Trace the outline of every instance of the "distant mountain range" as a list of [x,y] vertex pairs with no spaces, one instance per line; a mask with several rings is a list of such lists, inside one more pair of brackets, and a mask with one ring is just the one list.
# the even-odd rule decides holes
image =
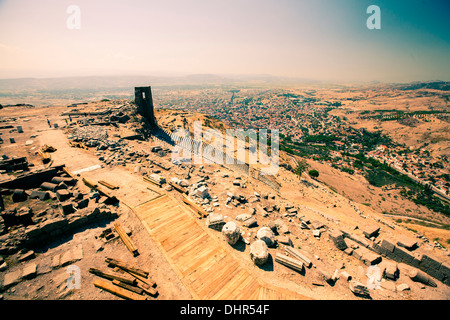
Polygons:
[[[75,77],[49,78],[32,78],[0,79],[0,92],[16,91],[15,92],[34,90],[45,91],[79,89],[99,90],[103,89],[120,88],[131,88],[137,86],[146,86],[150,85],[155,87],[174,86],[193,86],[242,85],[305,85],[309,84],[320,85],[345,85],[336,83],[324,82],[313,80],[298,78],[279,77],[270,75],[227,75],[205,74],[193,74],[184,76],[143,76],[135,75],[113,76],[97,76]],[[430,81],[426,82],[417,82],[401,84],[390,84],[395,88],[401,90],[430,89],[434,89],[446,91],[450,90],[450,82],[440,81]]]
[[232,85],[248,83],[262,84],[305,83],[316,83],[317,81],[302,79],[295,79],[271,76],[272,75],[254,75],[250,76],[244,75],[225,75],[203,74],[194,74],[183,76],[136,76],[132,75],[126,76],[97,76],[75,77],[51,78],[28,78],[6,79],[0,79],[0,91],[13,90],[47,90],[74,89],[95,89],[118,88],[128,88],[138,86],[146,86],[150,85],[155,86],[190,85]]
[[431,81],[427,82],[415,82],[407,84],[401,84],[395,87],[396,89],[403,90],[408,90],[427,89],[431,89],[445,91],[450,91],[450,82],[442,81]]

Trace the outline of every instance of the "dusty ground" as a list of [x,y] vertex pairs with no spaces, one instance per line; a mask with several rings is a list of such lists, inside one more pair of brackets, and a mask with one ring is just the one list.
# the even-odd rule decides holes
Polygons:
[[[412,232],[364,205],[357,196],[358,187],[353,191],[348,191],[350,199],[332,191],[323,184],[305,177],[300,179],[281,168],[277,180],[281,185],[279,193],[262,183],[216,165],[205,165],[204,170],[196,167],[192,175],[192,182],[207,173],[211,196],[217,196],[219,204],[215,211],[224,215],[227,222],[240,214],[249,212],[249,206],[272,204],[290,204],[299,208],[300,212],[296,217],[284,217],[282,212],[274,212],[265,217],[258,212],[255,216],[260,227],[280,218],[289,228],[289,236],[295,248],[300,248],[312,258],[314,267],[301,274],[274,262],[275,252],[284,252],[284,244],[270,250],[271,257],[264,267],[256,267],[249,258],[249,246],[242,242],[231,248],[231,252],[252,270],[269,282],[292,289],[315,299],[360,299],[353,295],[345,281],[338,280],[334,286],[326,284],[319,286],[312,283],[318,269],[324,268],[332,272],[336,269],[347,272],[363,284],[367,282],[367,267],[360,261],[336,249],[324,233],[318,238],[312,236],[312,230],[299,229],[300,218],[306,218],[326,224],[327,228],[343,228],[361,235],[360,228],[366,225],[377,224],[383,221],[381,234],[403,234],[414,237]],[[53,255],[64,251],[79,244],[83,245],[83,258],[75,263],[81,270],[82,279],[81,290],[70,293],[63,290],[67,275],[64,268],[56,270],[22,282],[3,293],[4,299],[117,299],[112,295],[95,288],[92,283],[96,277],[88,272],[89,267],[106,268],[104,257],[113,257],[133,262],[143,269],[147,269],[157,284],[159,295],[156,299],[191,299],[190,295],[133,212],[121,202],[119,221],[133,231],[131,236],[141,254],[134,259],[119,239],[106,243],[103,250],[96,252],[94,245],[95,236],[106,226],[101,224],[77,233],[38,251],[35,261],[40,264]],[[8,108],[0,111],[1,118],[16,117],[15,125],[23,125],[24,134],[1,130],[3,139],[8,142],[8,135],[16,136],[16,144],[5,143],[1,148],[1,154],[26,154],[30,161],[39,164],[39,159],[33,155],[33,148],[44,143],[55,145],[58,150],[51,156],[59,163],[63,162],[72,170],[84,168],[100,163],[95,155],[95,151],[68,147],[63,128],[50,129],[46,122],[47,118],[61,127],[65,125],[65,119],[59,115],[68,108],[62,106],[53,108],[36,108],[32,109]],[[450,293],[449,288],[440,282],[437,288],[426,287],[414,282],[406,275],[408,267],[400,264],[400,277],[394,284],[407,283],[411,289],[397,293],[390,280],[383,280],[382,289],[371,290],[371,299],[449,299]],[[137,164],[130,163],[125,166],[99,169],[105,180],[126,184],[128,188],[120,188],[120,195],[136,205],[145,196],[151,196],[153,191],[146,189],[140,172],[134,173]],[[235,207],[225,205],[227,190],[250,198],[256,190],[261,195],[272,193],[275,198]],[[243,237],[252,242],[258,228],[247,228],[242,225]],[[149,149],[155,142],[129,142],[136,148]],[[231,185],[232,181],[239,177],[248,184],[246,188]],[[168,180],[178,174],[175,170],[161,172]],[[32,135],[37,135],[32,145],[24,147],[25,140],[30,140]],[[165,156],[156,160],[169,164],[171,156]],[[448,253],[430,248],[436,254],[445,258]],[[13,271],[22,265],[12,263],[6,272]],[[355,182],[346,176],[348,186]],[[181,196],[174,190],[169,192],[176,197]],[[220,232],[212,232],[220,239]],[[395,229],[388,228],[386,224],[393,225]],[[229,177],[221,177],[226,172]]]
[[[137,265],[150,272],[152,278],[157,284],[158,296],[148,298],[165,300],[178,299],[190,299],[190,295],[178,279],[170,266],[136,216],[126,205],[121,204],[118,210],[121,216],[116,220],[132,231],[131,238],[139,249],[140,255],[134,258],[119,238],[113,240],[104,244],[102,251],[96,251],[95,243],[100,241],[96,239],[105,228],[112,226],[112,221],[105,221],[78,231],[44,247],[35,249],[36,257],[30,261],[42,266],[48,264],[49,259],[81,244],[83,249],[83,259],[73,263],[81,269],[81,290],[65,291],[68,275],[66,267],[61,268],[20,283],[3,293],[4,299],[121,299],[113,295],[94,287],[93,282],[98,277],[88,272],[91,267],[103,269],[109,269],[104,261],[106,257],[116,258]],[[69,168],[79,169],[99,163],[97,159],[92,152],[83,152],[80,148],[75,152],[80,155],[76,159],[70,151],[75,149],[64,150],[67,143],[64,133],[59,129],[50,129],[46,122],[47,117],[53,123],[65,124],[64,120],[57,115],[67,108],[55,108],[50,111],[45,108],[41,110],[31,109],[26,110],[12,109],[8,117],[22,117],[15,123],[22,123],[24,134],[11,133],[16,138],[16,143],[1,147],[2,154],[17,155],[26,154],[30,161],[39,166],[40,161],[39,157],[33,154],[34,148],[46,143],[60,149],[51,155],[55,162],[66,163]],[[16,262],[14,255],[5,260],[10,263],[7,271],[1,273],[2,282],[5,273],[21,269],[24,265]],[[30,134],[37,135],[32,146],[25,147],[25,141],[30,139]],[[80,180],[77,185],[82,189],[89,190]],[[2,130],[4,140],[10,133],[5,130]],[[108,179],[108,170],[105,170],[105,179]],[[31,119],[24,123],[23,119]],[[29,201],[40,202],[38,199]],[[128,172],[126,168],[120,170]],[[113,171],[110,175],[115,176]]]

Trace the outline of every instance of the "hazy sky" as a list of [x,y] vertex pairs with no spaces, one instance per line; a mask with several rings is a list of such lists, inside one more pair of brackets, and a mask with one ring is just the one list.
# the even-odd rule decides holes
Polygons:
[[[151,75],[203,73],[226,74],[264,74],[325,80],[399,81],[433,80],[450,80],[450,1],[362,0],[130,0],[0,0],[0,78],[134,74]],[[378,5],[381,10],[381,30],[369,30],[365,24],[369,16],[366,12],[368,5]],[[67,9],[71,4],[80,7],[80,30],[72,30],[67,27],[68,14]]]

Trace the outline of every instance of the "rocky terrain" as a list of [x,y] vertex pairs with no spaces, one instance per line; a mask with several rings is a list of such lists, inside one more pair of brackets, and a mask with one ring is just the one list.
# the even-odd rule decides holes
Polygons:
[[[214,236],[232,247],[232,254],[257,275],[265,280],[314,299],[380,299],[447,300],[450,295],[450,259],[445,247],[436,247],[428,239],[405,228],[393,219],[333,191],[324,184],[305,175],[299,177],[281,167],[276,176],[263,179],[256,169],[246,171],[241,168],[205,162],[201,165],[174,163],[171,157],[172,146],[151,133],[129,99],[105,102],[92,102],[74,106],[33,107],[25,106],[6,107],[1,110],[2,156],[1,194],[2,198],[0,254],[2,258],[0,279],[3,299],[120,299],[92,284],[99,277],[92,272],[92,267],[108,271],[106,258],[118,259],[150,274],[141,286],[150,285],[138,295],[149,299],[188,299],[192,298],[158,247],[128,205],[147,192],[167,193],[182,201],[185,194],[205,215],[196,217],[213,231]],[[166,110],[155,110],[159,126],[169,132],[187,122],[187,128],[200,115],[187,113],[173,114]],[[74,265],[80,269],[81,277],[79,289],[68,286],[68,267]],[[133,256],[115,225],[118,221],[139,251],[139,255]],[[116,275],[131,276],[123,268],[115,268]],[[103,184],[92,180],[99,172],[103,178]]]

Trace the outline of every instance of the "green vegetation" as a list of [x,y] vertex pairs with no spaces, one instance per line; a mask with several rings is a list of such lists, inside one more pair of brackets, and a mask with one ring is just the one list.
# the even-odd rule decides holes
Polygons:
[[304,141],[308,143],[322,143],[329,144],[335,141],[340,140],[338,137],[334,136],[331,135],[331,136],[321,134],[319,135],[311,135],[304,138]]
[[308,172],[309,176],[313,177],[311,178],[315,178],[319,177],[319,173],[318,170],[312,169],[314,170],[311,170]]
[[306,171],[309,166],[309,165],[306,160],[302,160],[298,162],[297,166],[294,170],[294,172],[298,177],[300,179],[302,174]]
[[[395,121],[407,118],[414,117],[422,118],[428,115],[448,114],[448,111],[444,110],[420,110],[411,112],[407,112],[400,110],[391,110],[379,109],[371,112],[366,110],[360,113],[361,118],[378,120],[381,121]],[[371,113],[373,115],[367,115]]]

